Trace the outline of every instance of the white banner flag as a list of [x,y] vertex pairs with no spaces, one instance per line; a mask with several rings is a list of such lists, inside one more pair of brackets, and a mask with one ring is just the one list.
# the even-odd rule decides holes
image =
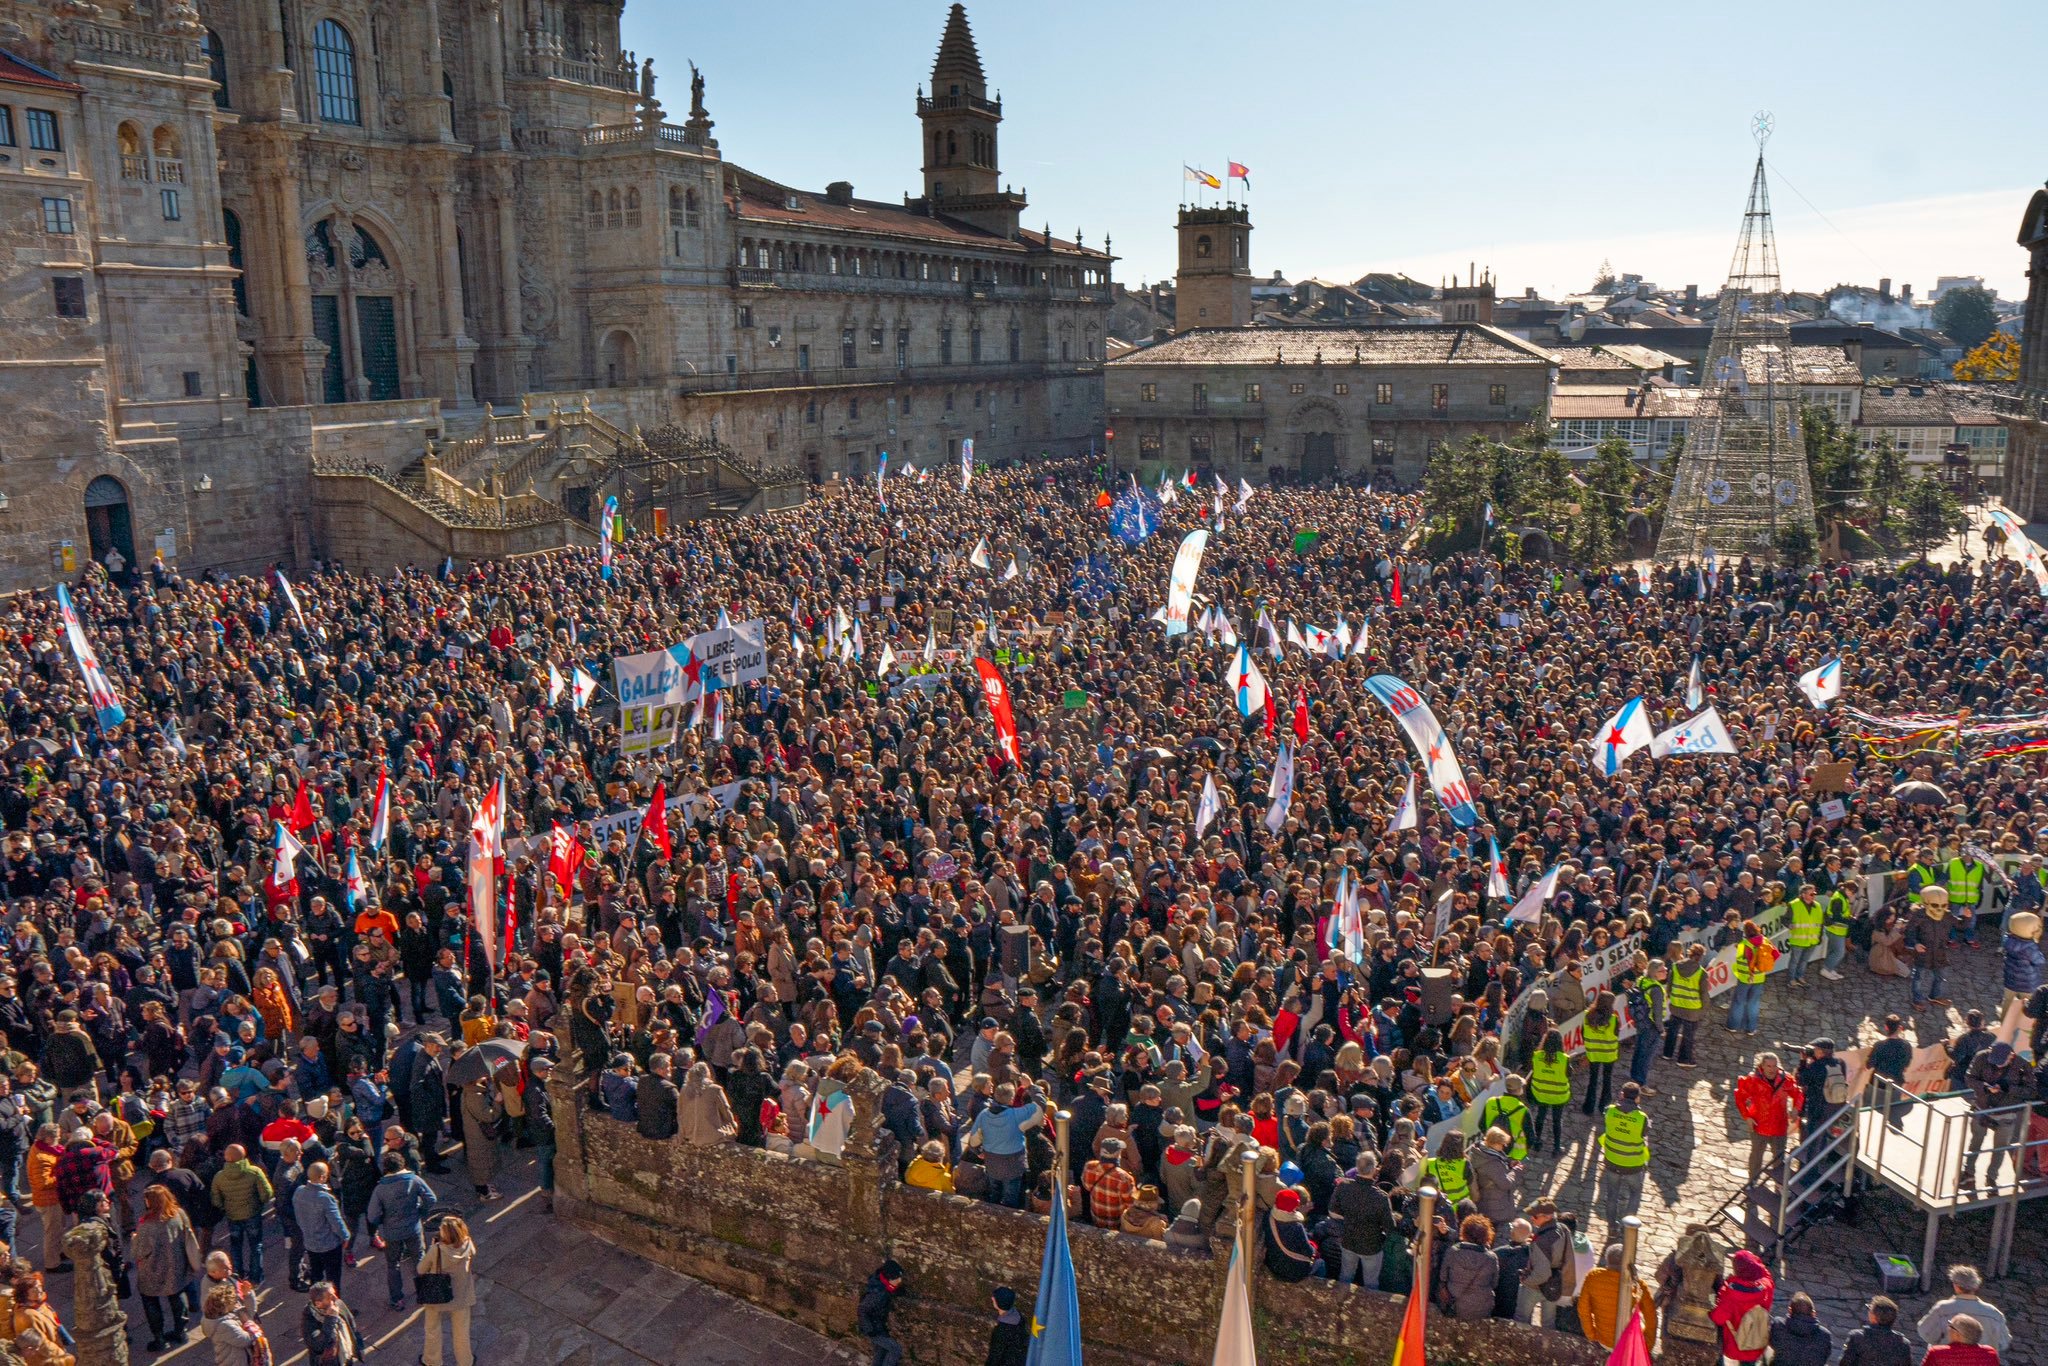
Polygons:
[[1195,582],[1210,533],[1204,528],[1189,534],[1183,541],[1177,553],[1171,570],[1166,608],[1166,635],[1170,638],[1186,633]]

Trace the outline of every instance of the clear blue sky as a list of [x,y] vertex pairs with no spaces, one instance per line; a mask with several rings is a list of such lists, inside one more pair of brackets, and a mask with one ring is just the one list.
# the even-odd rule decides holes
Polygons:
[[[1110,232],[1125,283],[1170,275],[1183,161],[1218,172],[1231,157],[1251,167],[1254,271],[1349,279],[1369,269],[1402,270],[1431,280],[1476,258],[1507,289],[1582,290],[1604,258],[1663,285],[1717,285],[1726,272],[1754,150],[1747,131],[1753,111],[1770,109],[1777,128],[1768,150],[1785,278],[1800,289],[1889,278],[1928,290],[1937,274],[1982,275],[2008,299],[2024,295],[2023,258],[2012,240],[2028,194],[2048,177],[2048,5],[2035,0],[1936,5],[1870,0],[1847,9],[1815,0],[1646,7],[1315,0],[1265,6],[1199,0],[985,0],[968,8],[984,68],[1004,99],[1002,174],[1031,197],[1027,222],[1099,243]],[[914,91],[928,76],[948,6],[940,0],[733,5],[627,0],[626,45],[655,58],[671,121],[688,109],[688,60],[702,66],[724,156],[766,176],[811,189],[844,178],[864,197],[891,198],[921,188]]]

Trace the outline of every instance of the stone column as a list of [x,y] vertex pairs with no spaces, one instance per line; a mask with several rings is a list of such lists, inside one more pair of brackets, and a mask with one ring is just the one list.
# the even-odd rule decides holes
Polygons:
[[1709,1233],[1697,1227],[1680,1238],[1674,1257],[1682,1279],[1677,1304],[1662,1321],[1660,1360],[1668,1363],[1704,1366],[1714,1366],[1719,1360],[1720,1332],[1708,1317],[1715,1298],[1714,1282],[1723,1261]]
[[63,1239],[64,1250],[77,1269],[74,1282],[75,1356],[79,1366],[129,1366],[129,1346],[126,1334],[127,1316],[120,1306],[117,1286],[100,1254],[113,1232],[99,1219],[86,1219],[66,1233]]
[[881,1193],[884,1179],[879,1155],[881,1118],[879,1104],[885,1085],[878,1072],[864,1067],[848,1086],[854,1113],[840,1161],[847,1174],[847,1202],[841,1233],[873,1242],[878,1256],[882,1251]]
[[574,1068],[557,1068],[547,1083],[554,1118],[557,1145],[556,1166],[556,1207],[558,1213],[568,1213],[577,1205],[588,1203],[589,1195],[582,1138],[588,1110],[586,1089],[576,1084],[569,1074]]
[[312,335],[309,274],[295,165],[297,136],[280,124],[258,124],[245,129],[249,190],[244,217],[244,261],[249,309],[259,334],[255,349],[265,402],[273,406],[294,406],[320,402],[326,348]]

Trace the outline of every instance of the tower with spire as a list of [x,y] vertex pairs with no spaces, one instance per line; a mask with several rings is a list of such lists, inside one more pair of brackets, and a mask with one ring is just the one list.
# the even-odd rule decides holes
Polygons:
[[928,211],[959,218],[1006,237],[1015,237],[1026,199],[1000,183],[998,133],[1002,117],[1001,97],[991,98],[963,3],[952,4],[931,75],[929,95],[920,89],[916,106],[922,129],[924,191]]
[[1752,128],[1759,147],[1743,221],[1727,281],[1721,290],[1701,384],[1702,396],[1673,484],[1655,556],[1662,561],[1704,561],[1708,555],[1775,559],[1790,530],[1814,531],[1814,505],[1800,430],[1798,382],[1789,364],[1790,332],[1783,297],[1763,151],[1773,126],[1769,114],[1759,113]]

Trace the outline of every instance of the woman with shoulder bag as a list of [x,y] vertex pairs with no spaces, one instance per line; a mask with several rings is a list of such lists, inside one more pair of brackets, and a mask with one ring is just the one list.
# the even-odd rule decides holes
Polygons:
[[497,1172],[500,1132],[505,1123],[504,1106],[492,1079],[486,1075],[467,1085],[462,1091],[460,1111],[462,1121],[464,1156],[477,1197],[481,1201],[495,1200],[497,1195],[490,1185]]
[[419,1262],[415,1282],[416,1298],[424,1310],[425,1342],[422,1360],[425,1366],[443,1366],[442,1323],[445,1317],[453,1331],[455,1366],[474,1366],[471,1338],[471,1316],[475,1301],[473,1266],[476,1249],[464,1220],[451,1216],[441,1221],[436,1238]]
[[[195,1231],[167,1186],[158,1185],[144,1189],[144,1213],[130,1247],[134,1262],[134,1288],[142,1303],[150,1328],[149,1352],[158,1352],[187,1342],[186,1322],[197,1315],[199,1306],[188,1302],[188,1291],[195,1283],[204,1263]],[[166,1306],[170,1312],[167,1330],[165,1315]]]

